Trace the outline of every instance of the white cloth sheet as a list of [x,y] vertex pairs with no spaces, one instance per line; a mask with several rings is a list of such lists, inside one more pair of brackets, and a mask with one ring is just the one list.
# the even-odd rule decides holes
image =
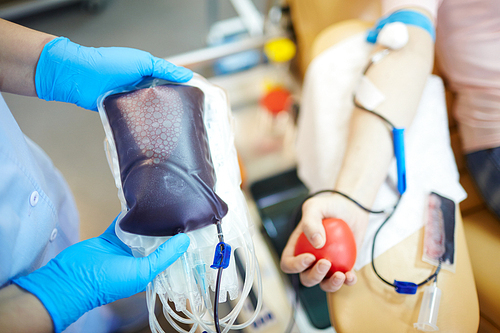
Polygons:
[[[315,58],[308,68],[304,83],[297,141],[297,156],[299,177],[312,192],[317,190],[334,188],[346,145],[350,118],[353,109],[352,94],[367,62],[372,46],[365,42],[365,33],[360,33],[341,42],[328,49]],[[439,77],[431,75],[428,80],[413,123],[405,132],[406,167],[407,173],[407,188],[395,213],[377,237],[375,257],[380,255],[418,230],[423,226],[428,194],[433,191],[452,199],[457,203],[466,198],[466,193],[459,183],[459,175],[450,144],[447,115],[443,83]],[[386,216],[382,214],[371,214],[369,223],[363,244],[358,247],[358,256],[355,269],[358,270],[371,262],[371,248],[374,234]],[[373,209],[390,209],[397,200],[396,180],[396,164],[394,158],[387,179],[379,191]]]

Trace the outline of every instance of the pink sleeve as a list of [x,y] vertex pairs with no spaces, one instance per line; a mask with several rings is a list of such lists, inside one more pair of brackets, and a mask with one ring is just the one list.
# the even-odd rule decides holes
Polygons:
[[434,19],[435,20],[437,16],[437,10],[443,0],[382,0],[382,14],[385,15],[389,14],[396,10],[404,8],[413,7],[418,7],[423,9],[429,12]]

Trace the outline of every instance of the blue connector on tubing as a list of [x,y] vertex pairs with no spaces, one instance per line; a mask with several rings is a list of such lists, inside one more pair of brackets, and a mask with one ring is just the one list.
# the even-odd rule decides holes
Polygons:
[[418,285],[412,282],[410,282],[394,280],[395,291],[401,294],[416,294],[417,289]]
[[225,269],[229,266],[231,251],[231,246],[228,244],[223,242],[219,242],[216,246],[215,254],[213,263],[210,267],[214,269],[221,268]]

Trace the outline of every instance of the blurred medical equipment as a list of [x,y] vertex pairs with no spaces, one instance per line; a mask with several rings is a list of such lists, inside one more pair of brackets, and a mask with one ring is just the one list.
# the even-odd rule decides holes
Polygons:
[[[101,96],[98,101],[99,110],[106,134],[105,145],[109,162],[116,184],[122,207],[115,229],[119,238],[130,247],[135,256],[146,256],[175,233],[186,232],[191,240],[190,247],[183,256],[155,279],[147,288],[147,301],[150,314],[150,325],[153,332],[163,332],[155,316],[154,310],[157,294],[163,304],[163,312],[170,325],[180,332],[186,332],[177,323],[192,325],[190,332],[194,332],[198,327],[209,332],[227,332],[231,329],[241,329],[251,324],[261,309],[261,277],[251,238],[251,224],[246,202],[239,186],[241,181],[231,125],[230,109],[225,92],[197,75],[187,84],[175,84],[163,80],[148,78],[134,85],[113,90]],[[254,283],[255,278],[257,289],[257,304],[253,315],[244,324],[234,324]],[[238,248],[243,257],[245,275],[241,293],[234,257]],[[218,303],[227,301],[227,293],[231,300],[239,299],[229,314],[221,319],[218,314]],[[210,290],[215,293],[213,307]],[[170,307],[169,300],[174,303],[176,311]]]

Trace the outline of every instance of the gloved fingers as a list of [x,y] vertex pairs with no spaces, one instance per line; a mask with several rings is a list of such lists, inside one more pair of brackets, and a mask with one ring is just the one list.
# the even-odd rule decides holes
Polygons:
[[321,281],[320,285],[321,289],[325,291],[326,292],[335,292],[339,290],[343,285],[346,280],[346,275],[340,271],[336,272],[328,279]]
[[177,66],[161,58],[153,57],[152,62],[153,60],[153,65],[152,72],[151,76],[158,78],[167,80],[175,82],[186,82],[190,80],[193,76],[193,72],[188,69],[183,67]]
[[169,239],[157,248],[155,251],[145,258],[149,261],[149,281],[153,280],[158,274],[162,272],[168,267],[176,261],[183,253],[187,251],[190,241],[189,237],[185,234],[181,233],[174,236]]
[[323,281],[331,266],[331,264],[328,260],[324,259],[320,259],[312,268],[303,272],[299,275],[301,283],[307,287],[311,287],[322,282]]

